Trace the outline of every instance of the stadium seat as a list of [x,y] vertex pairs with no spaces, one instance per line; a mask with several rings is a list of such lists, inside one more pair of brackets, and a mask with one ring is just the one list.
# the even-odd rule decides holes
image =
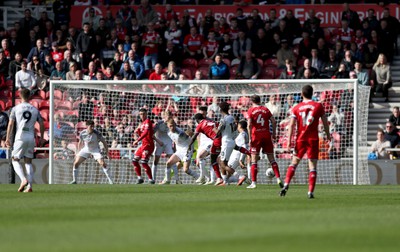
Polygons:
[[229,67],[231,67],[231,62],[228,58],[224,58],[222,59],[225,64]]
[[4,110],[6,111],[10,110],[13,106],[12,105],[12,100],[8,100],[5,105],[5,106]]
[[265,67],[262,70],[262,71],[260,75],[259,79],[274,79],[275,77],[275,70],[271,68]]
[[11,92],[9,90],[5,89],[1,90],[0,91],[0,99],[4,99],[4,100],[8,99],[11,95]]
[[200,67],[206,67],[208,68],[214,61],[211,59],[200,59],[198,62],[197,66]]
[[39,108],[39,102],[35,100],[30,100],[29,103],[34,106],[34,107]]
[[86,129],[86,123],[84,122],[79,122],[75,125],[76,131],[77,129],[78,135],[82,130]]
[[48,111],[42,110],[41,109],[40,114],[44,121],[49,121],[49,115]]
[[62,91],[58,90],[54,90],[53,98],[56,100],[63,100],[63,95]]
[[5,102],[2,100],[0,100],[0,107],[2,111],[4,111],[6,106]]
[[236,76],[237,72],[237,67],[233,67],[231,68],[230,69],[230,75],[232,79],[233,77],[233,80]]
[[186,78],[189,79],[193,79],[193,77],[192,70],[189,68],[182,68],[181,71],[182,74],[185,75]]
[[193,58],[186,58],[188,59],[184,59],[182,65],[184,67],[193,67],[197,68],[198,67],[197,62],[197,60]]
[[149,78],[150,74],[156,70],[153,69],[147,69],[146,71],[145,69],[145,74],[146,78]]
[[263,65],[265,67],[278,67],[278,60],[274,58],[268,58],[270,59],[266,59]]
[[39,99],[42,100],[46,99],[45,92],[41,90],[38,90],[35,94],[30,97],[31,100],[35,99]]
[[39,105],[39,110],[45,109],[49,110],[50,106],[50,101],[46,100],[42,101]]
[[67,115],[71,116],[75,116],[78,117],[79,115],[79,111],[77,110],[69,110],[71,111],[66,111],[64,112],[64,116]]
[[199,67],[198,70],[202,72],[203,77],[208,78],[209,68],[207,67]]
[[258,58],[257,57],[257,61],[261,68],[264,66],[264,61],[262,59]]
[[66,101],[60,100],[61,101],[57,101],[55,107],[56,105],[56,109],[60,109],[71,110],[73,109],[73,105],[70,101]]
[[6,81],[6,84],[9,90],[12,90],[13,86],[13,81],[10,79]]
[[305,59],[304,58],[300,58],[299,60],[298,58],[297,65],[298,68],[303,66],[304,64]]

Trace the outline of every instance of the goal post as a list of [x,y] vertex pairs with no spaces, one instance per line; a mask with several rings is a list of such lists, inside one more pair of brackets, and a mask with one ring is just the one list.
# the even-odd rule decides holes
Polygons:
[[[135,147],[131,147],[133,131],[139,124],[138,110],[143,107],[148,109],[151,120],[158,121],[166,109],[171,111],[178,126],[185,130],[195,128],[193,117],[199,106],[208,106],[209,116],[219,121],[220,115],[216,105],[221,101],[228,101],[231,106],[231,114],[241,119],[246,119],[250,96],[254,94],[260,95],[265,106],[272,99],[272,111],[278,123],[275,147],[276,157],[282,176],[286,175],[286,170],[290,162],[290,154],[282,152],[282,148],[286,146],[288,115],[291,107],[301,101],[301,87],[310,83],[314,89],[313,99],[323,103],[330,123],[333,142],[329,143],[324,141],[323,132],[320,132],[320,160],[318,164],[318,183],[327,184],[370,184],[367,160],[367,134],[369,95],[369,87],[359,86],[356,79],[314,79],[310,80],[211,80],[139,81],[50,81],[50,142],[49,179],[51,184],[67,183],[72,180],[72,158],[56,157],[62,149],[61,140],[72,150],[77,147],[78,137],[86,119],[94,119],[99,130],[105,137],[110,149],[110,159],[106,160],[116,183],[136,183],[136,178],[131,161]],[[89,158],[80,168],[80,182],[85,183],[106,183],[107,181],[98,164]],[[297,170],[294,183],[307,184],[307,163],[304,159]],[[269,163],[263,155],[259,167],[259,183],[273,183],[273,181],[265,176],[265,170],[269,167]],[[73,133],[54,132],[55,119],[55,114],[63,124],[73,129]],[[157,182],[162,181],[166,160],[163,154],[157,167]],[[195,183],[192,179],[180,170],[180,177],[184,183]],[[191,167],[197,170],[194,160]],[[103,127],[106,122],[112,127]],[[239,169],[242,174],[247,171]]]

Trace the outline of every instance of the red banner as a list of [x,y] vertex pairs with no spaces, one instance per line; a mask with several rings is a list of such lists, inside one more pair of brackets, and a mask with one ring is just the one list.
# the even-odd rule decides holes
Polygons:
[[[342,5],[271,5],[258,6],[254,5],[252,6],[243,7],[244,13],[246,15],[250,15],[252,9],[257,8],[262,16],[263,20],[268,20],[269,11],[274,8],[277,12],[277,15],[281,18],[285,16],[288,10],[292,10],[296,18],[298,18],[302,23],[308,18],[308,12],[310,8],[314,9],[317,17],[321,19],[321,27],[339,27],[340,23],[341,15],[343,9]],[[173,7],[178,16],[186,9],[190,12],[192,16],[199,20],[203,17],[207,9],[212,9],[213,12],[216,19],[224,17],[229,21],[235,14],[237,6],[186,6],[178,5]],[[82,26],[82,19],[89,14],[89,7],[85,6],[73,6],[71,12],[71,26],[79,28]],[[367,15],[368,9],[374,9],[378,18],[382,17],[383,7],[373,4],[358,4],[351,6],[351,9],[357,11],[361,20],[363,20]],[[399,19],[400,15],[400,6],[393,4],[389,5],[391,15]],[[94,6],[97,15],[105,16],[106,10],[106,6]],[[164,13],[166,7],[162,6],[154,6],[160,16]],[[114,16],[121,6],[111,6],[110,8]],[[136,10],[136,6],[132,7]]]

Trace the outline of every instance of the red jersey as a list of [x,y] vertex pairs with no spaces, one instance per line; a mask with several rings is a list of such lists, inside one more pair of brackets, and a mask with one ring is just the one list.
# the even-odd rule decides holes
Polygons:
[[206,41],[204,45],[206,49],[206,53],[208,57],[211,57],[214,53],[214,52],[218,50],[218,42],[216,41],[208,41],[210,40]]
[[218,127],[217,123],[209,119],[203,119],[197,126],[195,132],[196,133],[202,133],[208,137],[209,138],[213,140],[217,138],[217,135],[215,131],[213,130],[216,129]]
[[269,109],[264,106],[258,105],[260,106],[255,106],[250,108],[247,113],[248,119],[250,120],[251,124],[251,139],[255,139],[256,136],[262,135],[269,136],[270,134],[270,128],[269,123],[270,119],[272,116],[272,114]]
[[186,35],[183,43],[186,47],[187,45],[188,50],[192,52],[196,52],[196,51],[201,49],[202,47],[203,42],[203,38],[202,36],[198,34],[195,36],[194,37],[190,34]]
[[342,41],[346,43],[350,43],[354,41],[355,37],[355,35],[354,31],[350,28],[349,28],[346,30],[345,30],[342,28],[338,30],[337,39]]
[[146,43],[144,55],[146,56],[152,54],[157,54],[158,52],[158,47],[160,39],[161,39],[159,34],[158,33],[153,31],[154,32],[148,32],[143,34],[142,39],[143,41],[147,41]]
[[142,145],[154,145],[153,136],[153,125],[150,119],[148,117],[146,120],[142,122],[139,128],[136,133],[140,136],[139,137],[138,141],[142,141]]
[[310,100],[299,103],[293,108],[291,117],[295,118],[297,123],[297,141],[315,140],[319,140],[318,131],[318,126],[320,118],[326,114],[322,105],[323,104]]

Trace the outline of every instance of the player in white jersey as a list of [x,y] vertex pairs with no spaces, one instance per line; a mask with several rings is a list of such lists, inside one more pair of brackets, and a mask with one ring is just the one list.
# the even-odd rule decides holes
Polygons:
[[[196,163],[198,164],[200,172],[200,176],[199,177],[196,181],[197,184],[205,184],[210,185],[215,183],[215,174],[213,170],[214,169],[210,169],[210,178],[207,183],[205,178],[209,176],[206,175],[206,160],[210,155],[210,151],[213,143],[213,139],[208,138],[205,134],[201,133],[199,135],[198,142],[198,146],[196,154]],[[203,106],[199,107],[199,113],[202,113],[204,117],[206,117],[207,111],[207,106]]]
[[166,154],[167,160],[173,154],[173,150],[172,141],[168,135],[168,128],[166,122],[167,121],[171,118],[172,118],[172,113],[169,111],[165,111],[163,120],[159,120],[155,125],[154,128],[154,132],[156,143],[154,154],[154,158],[152,168],[151,167],[153,179],[156,180],[157,166],[159,162],[161,156],[163,152]]
[[174,154],[170,157],[166,164],[166,176],[161,184],[170,184],[170,170],[172,166],[181,161],[183,162],[183,169],[185,173],[191,176],[195,179],[199,178],[198,177],[197,173],[190,169],[191,156],[193,155],[193,148],[189,149],[189,145],[191,142],[191,136],[181,129],[176,126],[176,122],[171,118],[167,121],[167,125],[169,130],[168,135],[175,144],[176,150]]
[[[10,117],[7,129],[6,144],[7,147],[11,147],[11,136],[14,129],[14,123],[16,123],[16,129],[17,127],[12,154],[12,161],[13,167],[21,182],[18,192],[32,192],[32,186],[34,174],[32,164],[32,162],[35,144],[35,124],[37,121],[40,125],[40,131],[41,137],[39,143],[43,145],[44,127],[43,120],[37,108],[28,103],[30,94],[29,89],[22,89],[20,92],[20,97],[23,102],[16,106],[11,110]],[[27,178],[25,176],[20,161],[22,158],[24,160]]]
[[69,184],[77,184],[78,173],[78,169],[81,163],[91,156],[99,163],[103,170],[108,180],[108,184],[113,184],[110,174],[101,152],[99,143],[101,142],[104,146],[106,158],[108,155],[108,146],[106,142],[101,133],[94,129],[94,123],[91,119],[85,122],[87,128],[80,133],[78,147],[79,151],[75,158],[73,165],[73,180]]
[[222,138],[222,143],[220,156],[220,166],[223,170],[222,177],[224,181],[223,185],[228,183],[228,178],[234,174],[235,170],[228,166],[228,161],[234,149],[244,154],[250,155],[250,152],[246,148],[237,146],[234,139],[234,132],[236,131],[235,126],[234,117],[229,114],[230,105],[226,102],[221,102],[219,105],[222,118],[220,122],[218,127],[218,131]]
[[[250,166],[249,162],[246,162],[246,155],[236,150],[235,149],[232,153],[227,165],[236,171],[235,172],[228,182],[233,182],[236,180],[238,186],[242,185],[243,181],[249,184],[251,183],[251,181],[247,176],[243,174],[239,176],[238,173],[238,168],[244,169],[247,168],[245,167],[250,168]],[[247,130],[248,125],[246,120],[242,120],[238,122],[238,124],[237,129],[239,133],[235,139],[235,144],[240,147],[242,147],[248,149],[249,147],[249,136]],[[248,168],[247,174],[251,174]]]

